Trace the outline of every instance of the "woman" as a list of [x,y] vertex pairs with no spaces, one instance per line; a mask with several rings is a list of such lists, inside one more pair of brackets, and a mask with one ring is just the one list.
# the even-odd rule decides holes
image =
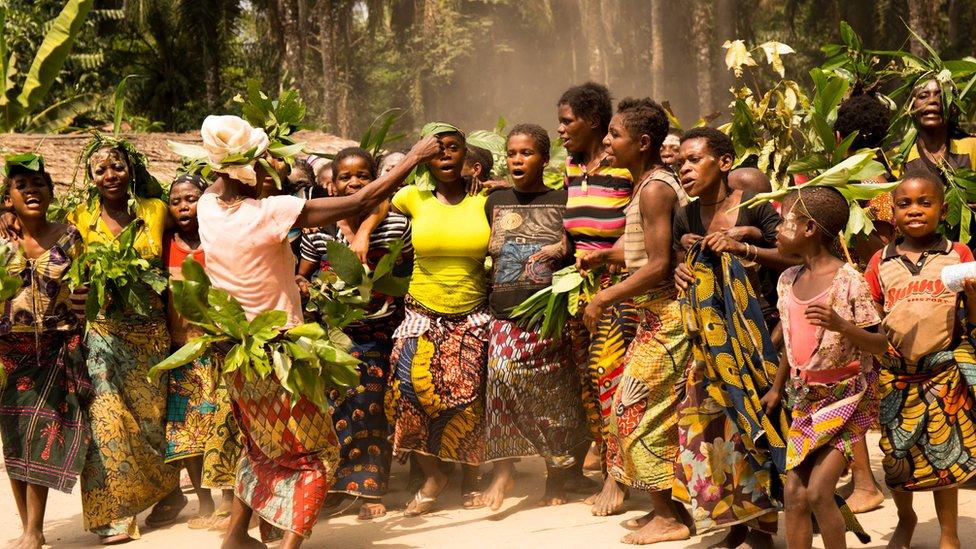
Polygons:
[[[239,302],[249,320],[266,311],[279,310],[286,314],[285,329],[303,323],[300,290],[295,281],[295,263],[286,239],[290,229],[326,226],[344,218],[363,215],[383,201],[418,163],[436,154],[439,146],[431,139],[417,144],[400,167],[350,196],[307,200],[285,195],[269,196],[275,182],[259,159],[279,170],[279,177],[287,175],[287,160],[268,156],[269,139],[265,131],[235,116],[207,116],[200,130],[217,180],[202,196],[198,205],[201,244],[206,255],[206,272],[214,287],[224,290]],[[286,531],[279,547],[286,549],[298,548],[311,533],[334,476],[338,458],[339,444],[330,417],[304,396],[296,399],[282,388],[275,375],[249,383],[238,371],[225,377],[238,422],[245,437],[245,450],[239,463],[230,528],[222,546],[226,549],[265,547],[247,533],[251,517],[256,512],[262,520],[262,536],[267,539],[272,526]],[[232,163],[214,159],[241,158],[245,160]]]
[[81,249],[81,239],[74,226],[47,221],[46,214],[55,193],[52,182],[39,155],[10,155],[5,160],[3,170],[4,205],[13,209],[21,228],[21,238],[1,244],[9,258],[5,266],[6,273],[21,279],[24,284],[4,303],[0,317],[0,428],[5,468],[22,523],[24,533],[10,546],[25,549],[39,549],[44,543],[43,524],[48,492],[51,488],[70,493],[81,471],[90,437],[86,408],[91,395],[91,384],[85,371],[81,348],[82,321],[71,307],[71,293],[63,278]]
[[[82,498],[85,527],[99,535],[104,544],[125,542],[140,537],[135,515],[156,502],[161,502],[146,519],[152,527],[174,521],[188,500],[179,492],[177,470],[164,463],[166,440],[164,424],[168,378],[162,375],[157,382],[149,382],[147,375],[149,368],[169,355],[170,341],[162,299],[153,298],[149,316],[126,314],[124,318],[108,318],[104,316],[89,320],[86,336],[88,372],[93,382],[95,394],[90,410],[93,438],[82,477]],[[98,194],[69,214],[68,221],[77,227],[86,247],[95,242],[111,243],[129,224],[136,224],[134,247],[140,256],[156,265],[160,265],[164,230],[170,222],[167,205],[159,199],[162,190],[146,169],[144,157],[122,140],[109,140],[96,136],[84,157],[86,178]]]
[[[364,498],[357,517],[364,521],[387,514],[381,497],[387,492],[391,459],[391,450],[388,435],[389,427],[383,408],[393,343],[392,334],[403,318],[402,300],[376,295],[370,306],[372,313],[362,321],[351,324],[344,331],[353,341],[351,353],[362,361],[359,367],[360,383],[342,394],[335,390],[329,397],[336,403],[331,416],[341,445],[336,480],[331,493]],[[334,224],[304,235],[302,239],[302,258],[299,268],[299,285],[306,284],[317,269],[328,267],[327,243],[331,241],[349,245],[363,227],[364,217],[356,216],[343,219]],[[393,244],[402,241],[404,245],[392,271],[395,276],[409,276],[412,266],[412,254],[409,219],[392,211],[371,233],[367,255],[367,264],[372,270]],[[374,159],[367,151],[356,147],[340,150],[333,160],[336,196],[351,196],[377,177]]]
[[[609,249],[624,232],[626,221],[625,209],[630,202],[633,186],[628,170],[610,167],[603,142],[612,114],[611,97],[606,87],[592,82],[567,89],[558,102],[558,132],[568,153],[565,184],[568,194],[564,225],[579,256],[586,252]],[[605,443],[611,403],[623,366],[624,354],[636,331],[637,315],[631,302],[625,301],[605,310],[594,331],[587,333],[580,322],[575,322],[573,346],[583,383],[583,403],[588,419],[591,435],[599,450],[601,468],[606,472]],[[602,492],[587,499],[585,503],[594,505],[593,513],[600,516],[609,514],[615,506],[609,502],[623,499],[623,494],[608,476]],[[582,456],[578,456],[578,462],[569,484],[586,490],[591,482],[581,475]],[[605,271],[600,278],[601,286],[606,287],[612,283],[612,277]]]
[[[198,516],[188,522],[191,529],[215,528],[224,530],[229,519],[236,466],[241,450],[238,427],[233,418],[226,389],[217,375],[220,356],[212,353],[170,372],[166,419],[166,462],[186,469],[198,497]],[[181,175],[170,185],[169,208],[171,217],[175,220],[176,230],[166,233],[163,251],[164,264],[171,280],[182,280],[182,266],[187,256],[202,264],[206,264],[198,232],[197,203],[207,185],[199,175]],[[167,316],[173,351],[178,349],[200,333],[182,317],[171,302],[167,308]],[[209,489],[222,489],[221,505],[216,508]]]
[[439,468],[439,462],[458,462],[463,465],[462,498],[466,507],[480,506],[480,495],[476,490],[477,465],[483,461],[485,449],[484,404],[489,315],[485,307],[486,287],[484,264],[490,230],[484,213],[485,195],[468,195],[461,173],[466,151],[464,133],[449,124],[435,123],[425,127],[427,135],[436,135],[443,147],[442,154],[426,164],[425,190],[419,185],[406,186],[393,197],[393,209],[411,219],[415,260],[406,303],[405,319],[394,334],[392,385],[387,400],[387,412],[394,426],[393,447],[395,455],[414,453],[426,479],[404,512],[411,517],[431,511],[449,479]]
[[514,463],[518,457],[540,455],[546,460],[547,480],[541,505],[558,505],[566,502],[564,488],[566,469],[575,463],[577,448],[588,446],[580,401],[580,386],[568,342],[543,338],[538,327],[523,328],[512,319],[509,311],[539,290],[551,286],[553,272],[571,262],[562,216],[565,209],[566,191],[549,189],[543,182],[543,171],[549,159],[549,137],[544,129],[534,124],[519,124],[507,136],[507,164],[514,185],[489,194],[485,210],[491,229],[489,252],[492,262],[489,307],[491,314],[486,407],[487,461],[495,461],[492,485],[484,493],[484,503],[494,511],[500,508],[506,495],[514,486]]

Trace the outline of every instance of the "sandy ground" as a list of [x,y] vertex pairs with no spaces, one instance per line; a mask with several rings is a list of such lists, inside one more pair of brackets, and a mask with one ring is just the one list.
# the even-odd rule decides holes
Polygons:
[[[369,522],[358,521],[355,516],[359,503],[352,503],[345,514],[329,517],[325,511],[306,547],[353,548],[377,546],[388,548],[475,548],[536,547],[587,548],[612,546],[625,547],[617,541],[627,532],[621,525],[625,520],[641,516],[649,503],[645,496],[638,496],[628,500],[624,514],[613,517],[592,517],[587,506],[578,501],[557,507],[540,508],[535,504],[543,490],[544,466],[539,458],[520,462],[516,488],[500,511],[460,509],[459,478],[454,478],[438,510],[424,517],[406,518],[399,512],[411,495],[405,492],[406,469],[395,466],[387,503],[393,511],[383,518]],[[73,495],[52,492],[49,502],[45,534],[52,547],[98,547],[96,537],[82,530],[81,505],[77,488]],[[191,530],[183,523],[155,530],[144,528],[144,512],[140,517],[143,538],[125,547],[167,548],[218,547],[220,539],[217,533]],[[896,523],[895,506],[889,498],[881,509],[860,516],[861,521],[872,537],[872,543],[862,545],[848,533],[849,547],[884,547]],[[915,537],[915,548],[934,548],[938,546],[938,526],[930,494],[915,496],[919,522]],[[960,490],[960,535],[964,547],[976,547],[976,489]],[[0,540],[19,536],[20,524],[8,483],[0,481]],[[688,547],[703,549],[717,542],[725,535],[721,532],[710,532],[686,541],[656,545],[663,549]],[[882,479],[876,433],[869,438],[877,478]],[[187,519],[197,510],[193,495],[183,515]],[[779,537],[776,547],[785,547],[785,542]],[[813,546],[823,547],[817,537]]]

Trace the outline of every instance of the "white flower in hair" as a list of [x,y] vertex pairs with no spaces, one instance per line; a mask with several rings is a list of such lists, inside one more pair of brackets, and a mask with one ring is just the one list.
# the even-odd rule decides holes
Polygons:
[[264,129],[252,127],[248,122],[238,116],[228,115],[217,116],[211,115],[204,120],[201,129],[201,135],[209,162],[214,171],[226,174],[232,178],[252,186],[257,184],[253,161],[267,151],[270,141]]

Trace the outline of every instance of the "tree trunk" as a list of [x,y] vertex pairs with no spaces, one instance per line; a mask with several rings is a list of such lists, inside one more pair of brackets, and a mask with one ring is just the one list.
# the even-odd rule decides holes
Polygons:
[[665,19],[664,0],[650,0],[651,40],[651,90],[652,98],[658,101],[666,100],[664,83],[665,77]]
[[[909,26],[923,39],[937,51],[941,48],[942,37],[940,15],[945,0],[915,0],[909,2]],[[911,52],[915,55],[924,57],[928,55],[922,44],[913,38],[910,45]]]
[[333,28],[334,4],[336,0],[322,0],[319,10],[320,19],[319,30],[319,47],[321,70],[323,85],[322,92],[324,116],[325,122],[329,131],[335,131],[337,124],[335,88],[336,67],[335,40],[333,34]]
[[712,112],[714,105],[711,74],[712,64],[712,49],[714,29],[713,9],[709,0],[695,0],[692,27],[693,41],[696,55],[698,108],[700,116],[706,116]]

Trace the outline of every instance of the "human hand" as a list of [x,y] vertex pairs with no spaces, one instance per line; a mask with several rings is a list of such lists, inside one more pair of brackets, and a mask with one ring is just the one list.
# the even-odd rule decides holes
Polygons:
[[362,264],[366,264],[369,247],[369,234],[357,233],[353,238],[352,242],[350,242],[349,247],[357,256]]
[[716,232],[705,236],[702,240],[703,246],[718,254],[727,252],[739,256],[743,255],[747,249],[745,244],[732,238],[725,232]]
[[585,307],[582,319],[585,327],[590,333],[594,333],[597,327],[599,320],[603,315],[608,305],[603,300],[599,292],[592,297]]
[[430,135],[416,142],[411,149],[408,154],[418,157],[423,163],[438,157],[443,151],[443,146],[436,135]]
[[540,247],[540,250],[529,256],[527,262],[530,263],[539,262],[544,263],[557,261],[566,255],[566,251],[562,242],[561,242]]
[[779,407],[781,400],[780,392],[774,389],[770,389],[766,393],[760,400],[760,402],[764,415],[768,416]]
[[22,236],[21,228],[18,217],[11,212],[3,212],[0,216],[0,237],[10,241],[20,240]]
[[605,259],[600,250],[588,250],[580,253],[576,259],[576,269],[582,273],[590,270],[605,263]]
[[686,251],[691,249],[695,244],[702,240],[702,236],[695,234],[690,233],[682,236],[680,240],[680,244]]
[[506,180],[496,180],[492,179],[481,183],[481,187],[483,191],[489,194],[493,192],[507,188],[511,186]]
[[809,320],[811,324],[818,327],[822,327],[830,331],[842,333],[848,328],[849,323],[838,315],[829,305],[822,303],[815,303],[808,306],[805,312],[805,317]]
[[300,293],[303,298],[309,297],[309,282],[304,276],[300,275],[295,275],[295,281],[298,286]]
[[681,291],[685,291],[692,285],[696,283],[696,277],[688,265],[684,263],[679,263],[675,269],[674,276],[674,281],[677,288]]

